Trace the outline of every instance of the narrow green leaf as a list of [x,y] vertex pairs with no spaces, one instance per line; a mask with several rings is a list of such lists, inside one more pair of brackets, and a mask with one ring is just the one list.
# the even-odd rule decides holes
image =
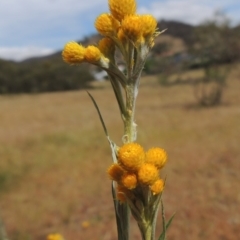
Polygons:
[[98,113],[98,115],[99,117],[103,128],[106,136],[109,142],[112,154],[112,158],[114,163],[118,162],[117,161],[116,152],[115,153],[116,149],[116,145],[110,138],[108,134],[107,129],[102,116],[98,106],[95,100],[91,94],[87,91],[87,92],[93,103]]
[[116,219],[118,236],[118,240],[129,240],[129,223],[130,211],[128,205],[123,203],[121,204],[117,199],[114,183],[112,183],[112,193],[114,204]]
[[162,230],[162,232],[158,239],[159,240],[165,240],[166,238],[166,232],[169,227],[170,226],[175,215],[175,212],[168,221],[166,225],[165,213],[163,203],[161,199],[162,214],[163,232]]
[[166,231],[170,225],[171,225],[172,221],[175,216],[176,213],[175,212],[169,220],[166,226]]
[[162,216],[162,224],[163,230],[158,240],[165,240],[166,238],[166,227],[165,218],[165,214],[163,202],[161,199]]
[[93,103],[98,113],[100,120],[106,136],[108,137],[108,134],[106,126],[102,117],[101,113],[97,104],[95,100],[91,94],[87,91],[87,92]]

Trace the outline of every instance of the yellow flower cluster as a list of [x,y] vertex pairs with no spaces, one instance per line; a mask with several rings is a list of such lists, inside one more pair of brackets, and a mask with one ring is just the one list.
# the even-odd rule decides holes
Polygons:
[[[110,13],[104,13],[97,17],[95,21],[95,27],[100,34],[105,37],[95,46],[84,47],[76,42],[70,42],[65,45],[62,55],[64,61],[71,64],[78,64],[84,62],[88,62],[99,66],[107,70],[109,67],[109,62],[114,63],[115,45],[119,48],[122,53],[126,54],[129,50],[129,43],[136,48],[144,45],[149,50],[153,45],[153,41],[157,34],[157,20],[151,15],[140,15],[136,14],[136,4],[135,0],[109,0],[109,5]],[[147,49],[142,55],[146,56]],[[145,49],[140,47],[139,50],[141,49]]]
[[116,39],[121,42],[125,40],[125,37],[131,41],[136,45],[140,43],[146,43],[151,45],[153,41],[154,35],[157,29],[157,22],[155,18],[151,15],[140,15],[136,14],[136,4],[135,0],[109,0],[109,4],[110,14],[105,13],[100,15],[95,22],[95,26],[97,30],[101,35],[111,37]]
[[162,192],[164,187],[164,181],[160,177],[159,171],[165,164],[167,160],[167,155],[166,151],[160,148],[152,148],[145,152],[143,148],[139,144],[135,143],[128,143],[120,147],[117,154],[118,162],[110,166],[108,170],[108,174],[112,180],[116,181],[118,185],[117,192],[117,197],[120,201],[124,202],[126,198],[131,198],[134,194],[134,190],[135,190],[144,186],[148,186],[154,196]]
[[96,64],[100,62],[100,60],[106,61],[107,63],[108,59],[104,57],[104,55],[97,46],[89,45],[88,47],[84,47],[76,42],[70,42],[66,44],[62,53],[63,60],[68,63],[73,64],[81,63],[85,61],[91,63]]

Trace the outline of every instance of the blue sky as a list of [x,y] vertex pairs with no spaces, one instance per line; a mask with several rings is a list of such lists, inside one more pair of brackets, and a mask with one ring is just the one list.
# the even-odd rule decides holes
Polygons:
[[[0,0],[0,58],[15,60],[19,61],[29,57],[47,55],[56,51],[61,50],[65,43],[71,40],[78,40],[95,32],[94,25],[95,18],[100,14],[104,12],[108,12],[108,4],[107,0],[21,0]],[[211,18],[216,10],[222,10],[234,25],[240,24],[240,0],[144,0],[138,0],[138,13],[149,13],[154,15],[157,19],[176,20],[196,25],[205,20]]]

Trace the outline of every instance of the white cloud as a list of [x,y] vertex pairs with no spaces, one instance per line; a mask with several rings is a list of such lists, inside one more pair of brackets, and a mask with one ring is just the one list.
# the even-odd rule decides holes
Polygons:
[[106,2],[106,0],[93,0],[89,1],[73,0],[43,0],[39,1],[33,0],[12,0],[2,1],[0,0],[0,19],[4,19],[4,21],[0,21],[0,58],[18,60],[18,61],[29,57],[51,53],[53,50],[61,49],[68,40],[77,40],[85,35],[89,34],[88,29],[85,24],[87,22],[91,23],[93,29],[94,14],[92,21],[88,21],[91,16],[88,12],[101,11],[103,5],[107,8],[107,4],[102,4]]
[[151,12],[157,19],[176,20],[179,20],[183,22],[192,24],[196,25],[207,19],[212,18],[215,12],[219,10],[222,11],[226,11],[227,16],[231,18],[236,24],[240,19],[239,13],[233,14],[229,13],[228,9],[230,5],[238,4],[240,9],[239,0],[220,0],[216,1],[202,0],[201,1],[195,0],[169,0],[165,1],[155,1],[151,3],[148,7],[142,7],[138,10],[142,13],[147,13]]
[[0,47],[0,58],[4,59],[9,60],[21,61],[27,58],[33,57],[42,56],[48,55],[54,53],[54,50],[49,48],[40,48],[32,46],[29,46],[25,47],[9,47],[11,48],[4,47]]
[[[59,50],[63,47],[66,42],[70,40],[78,40],[85,36],[95,32],[94,27],[94,20],[97,15],[108,10],[107,0],[14,0],[0,0],[0,57],[10,59],[20,60],[29,57],[51,53],[52,49]],[[157,19],[178,20],[188,23],[197,24],[207,18],[212,17],[214,12],[219,9],[225,10],[229,17],[236,23],[240,21],[240,5],[239,0],[182,0],[138,0],[139,4],[138,12],[143,13],[152,13]]]
[[101,3],[105,2],[105,0],[93,0],[89,1],[73,0],[43,0],[39,1],[33,0],[9,0],[5,1],[0,1],[0,17],[5,20],[0,22],[0,43],[13,42],[15,39],[18,44],[24,44],[20,41],[25,35],[25,39],[33,37],[38,41],[37,36],[42,33],[50,35],[52,31],[66,31],[70,33],[74,31],[77,32],[77,29],[81,30],[84,26],[84,18],[88,19],[88,11],[92,11],[101,8]]

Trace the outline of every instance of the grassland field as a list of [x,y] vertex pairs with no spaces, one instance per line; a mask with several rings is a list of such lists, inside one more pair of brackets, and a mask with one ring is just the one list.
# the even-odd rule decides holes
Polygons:
[[[0,96],[0,215],[4,224],[9,240],[44,240],[49,233],[60,233],[68,240],[116,240],[116,227],[110,188],[110,182],[105,171],[112,161],[109,147],[95,109],[85,90],[79,91],[25,95]],[[158,76],[143,77],[137,102],[136,119],[138,126],[138,142],[147,149],[153,146],[163,147],[168,152],[169,160],[161,176],[167,176],[166,188],[163,195],[167,219],[176,211],[176,215],[168,234],[168,240],[240,240],[240,73],[239,66],[230,73],[223,95],[222,103],[218,106],[205,108],[198,106],[193,94],[193,87],[188,84],[174,85],[170,87],[159,86]],[[90,92],[98,103],[111,138],[120,146],[123,129],[119,111],[111,87],[108,82],[95,83]],[[131,240],[141,239],[134,223],[131,234]],[[199,74],[199,72],[187,72],[184,76]],[[161,224],[159,220],[157,234],[161,232]]]

